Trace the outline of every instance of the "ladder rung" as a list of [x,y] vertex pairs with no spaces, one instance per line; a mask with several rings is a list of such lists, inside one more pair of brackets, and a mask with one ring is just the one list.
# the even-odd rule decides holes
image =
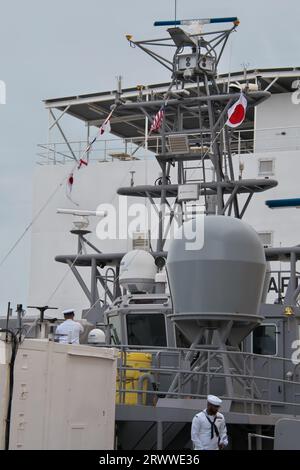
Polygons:
[[195,182],[201,183],[205,181],[202,179],[192,179],[190,180],[185,180],[187,181],[184,183]]
[[184,167],[184,170],[188,171],[187,170],[199,169],[203,169],[203,166],[198,166],[192,167],[188,166],[190,167]]

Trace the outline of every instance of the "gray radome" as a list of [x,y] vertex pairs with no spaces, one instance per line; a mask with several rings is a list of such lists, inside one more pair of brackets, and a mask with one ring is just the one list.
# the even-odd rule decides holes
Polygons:
[[[200,216],[183,224],[181,232],[182,236],[171,241],[167,261],[167,269],[174,310],[174,314],[193,314],[206,315],[210,313],[257,315],[263,288],[266,264],[264,250],[258,235],[251,226],[236,218],[225,216]],[[201,230],[204,237],[202,247],[192,245],[186,238],[185,234],[196,230]]]

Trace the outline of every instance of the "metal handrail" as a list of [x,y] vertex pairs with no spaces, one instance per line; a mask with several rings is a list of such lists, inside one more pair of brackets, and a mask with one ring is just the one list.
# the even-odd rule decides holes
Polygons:
[[[177,398],[179,397],[183,398],[196,399],[206,399],[208,394],[199,394],[183,392],[176,392],[149,390],[134,389],[118,388],[117,391],[125,394],[129,393],[150,395],[154,395],[158,396],[163,395],[171,395]],[[284,402],[276,400],[254,399],[246,397],[232,396],[224,396],[220,395],[221,400],[225,400],[238,402],[245,403],[256,404],[260,405],[261,404],[277,406],[283,406],[283,405],[299,407],[300,409],[300,403],[288,402]],[[125,403],[125,399],[123,402],[120,400],[121,404]]]
[[257,354],[245,351],[241,351],[234,349],[230,350],[226,349],[206,348],[202,348],[200,344],[199,347],[189,348],[180,347],[162,346],[153,346],[137,345],[121,344],[116,347],[121,350],[126,350],[132,352],[136,351],[143,350],[143,352],[149,351],[158,352],[164,351],[185,352],[206,352],[232,354],[240,356],[251,356],[263,359],[263,358],[267,359],[271,358],[273,360],[278,361],[282,361],[291,362],[291,359],[277,356],[265,355]]
[[[263,376],[250,375],[225,373],[221,372],[204,372],[186,369],[170,368],[169,369],[165,368],[152,368],[151,366],[150,370],[153,372],[160,372],[167,375],[171,375],[175,372],[180,374],[193,375],[209,375],[213,377],[220,377],[225,378],[223,377],[242,378],[249,378],[257,380],[267,380],[271,382],[277,382],[289,384],[289,385],[294,384],[300,386],[300,382],[276,378],[272,378]],[[126,370],[144,372],[149,372],[149,369],[150,368],[139,368],[119,366],[118,369],[121,370]]]
[[[300,382],[298,381],[275,377],[255,375],[250,372],[254,370],[254,359],[268,361],[268,366],[279,361],[292,363],[290,359],[270,356],[264,356],[246,352],[210,349],[188,348],[176,348],[164,347],[160,348],[148,347],[147,352],[156,352],[155,357],[165,351],[173,351],[177,353],[179,362],[177,366],[171,367],[150,367],[146,368],[140,367],[125,367],[122,360],[118,367],[120,375],[126,379],[126,370],[134,371],[138,371],[142,374],[151,372],[156,378],[162,375],[172,375],[176,374],[179,378],[177,391],[161,390],[154,391],[134,389],[129,390],[123,388],[123,382],[120,382],[120,391],[125,400],[125,393],[141,393],[153,395],[164,395],[177,397],[188,396],[192,398],[202,398],[203,395],[195,393],[188,393],[180,388],[189,380],[191,376],[207,376],[207,393],[210,393],[210,380],[217,377],[224,378],[229,377],[233,380],[244,379],[250,381],[251,396],[247,397],[242,397],[238,396],[232,397],[225,396],[224,399],[229,399],[246,404],[251,404],[251,413],[254,413],[254,404],[267,405],[279,405],[292,406],[296,409],[300,408],[300,402],[289,402],[269,399],[270,393],[270,384],[277,383],[292,388],[294,397],[298,396],[300,391]],[[227,373],[217,370],[211,370],[209,362],[214,355],[217,359],[218,354],[237,355],[244,359],[244,364],[251,357],[252,368],[248,369],[244,367],[244,373],[239,373],[233,372]],[[181,367],[181,358],[185,358],[183,353],[200,352],[207,352],[207,360],[209,365],[208,370],[204,371],[186,369]],[[269,383],[267,388],[268,398],[257,398],[258,382],[262,381]],[[123,345],[118,347],[126,358],[126,352],[131,352],[142,349],[146,352],[145,347],[133,348],[127,345]],[[267,367],[270,373],[271,368]]]
[[248,433],[248,450],[252,450],[252,437],[263,439],[275,440],[275,438],[271,436],[269,436],[253,433]]

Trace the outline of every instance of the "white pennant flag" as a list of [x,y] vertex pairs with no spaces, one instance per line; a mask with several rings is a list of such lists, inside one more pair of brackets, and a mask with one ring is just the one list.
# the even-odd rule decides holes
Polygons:
[[102,135],[106,132],[110,132],[111,130],[110,120],[105,121],[101,126],[100,129],[100,135]]

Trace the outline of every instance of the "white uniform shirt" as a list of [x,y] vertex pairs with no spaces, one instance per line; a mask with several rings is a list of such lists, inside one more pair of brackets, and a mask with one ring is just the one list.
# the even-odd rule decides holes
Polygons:
[[[211,440],[211,425],[208,420],[206,416],[206,409],[195,415],[192,422],[191,437],[194,444],[194,450],[219,450],[218,444],[221,443],[227,446],[228,444],[227,432],[226,425],[224,417],[221,413],[217,412],[215,424],[219,432],[219,438],[214,431],[214,436]],[[211,415],[207,415],[211,422],[213,422],[215,417]]]
[[74,320],[69,319],[67,320],[66,320],[57,327],[55,334],[57,335],[59,343],[63,343],[67,344],[70,343],[75,344],[79,344],[79,336],[84,330],[83,326],[79,323],[74,321]]

